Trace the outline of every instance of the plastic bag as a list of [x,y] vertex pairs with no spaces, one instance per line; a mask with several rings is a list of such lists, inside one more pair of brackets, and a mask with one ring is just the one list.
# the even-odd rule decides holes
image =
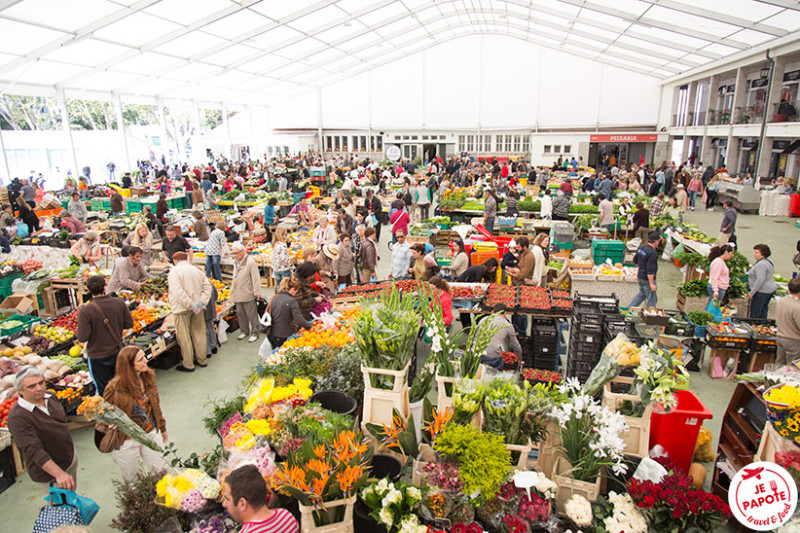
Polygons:
[[218,340],[220,344],[227,342],[228,338],[226,333],[229,328],[228,322],[224,320],[220,320],[218,331]]
[[715,301],[719,304],[719,299],[713,299],[707,304],[706,312],[710,313],[714,318],[714,322],[719,322],[723,320],[723,316],[721,310],[721,305],[715,305]]
[[684,248],[683,243],[679,243],[678,246],[675,247],[672,252],[672,257],[676,259],[678,255],[684,251]]
[[693,458],[693,461],[704,462],[713,461],[716,456],[711,445],[713,438],[711,431],[704,427],[700,427]]
[[667,474],[667,470],[660,464],[649,457],[645,457],[640,462],[636,470],[633,475],[633,478],[640,481],[649,481],[655,483],[660,483]]
[[373,227],[377,226],[379,222],[378,221],[374,214],[369,214],[367,218],[367,220],[370,226]]
[[23,238],[28,236],[29,234],[29,229],[27,225],[21,221],[17,223],[17,226],[16,233],[18,237]]
[[265,359],[273,352],[273,348],[267,336],[262,343],[259,349],[258,354],[260,358]]

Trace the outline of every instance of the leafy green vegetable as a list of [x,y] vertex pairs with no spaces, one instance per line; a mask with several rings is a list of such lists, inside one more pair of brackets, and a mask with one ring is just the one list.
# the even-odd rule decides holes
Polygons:
[[685,297],[700,297],[708,294],[707,293],[708,279],[704,280],[694,280],[679,284],[678,289],[679,294]]
[[705,311],[699,310],[694,310],[687,313],[687,317],[691,323],[697,326],[706,326],[709,322],[713,320],[713,315]]

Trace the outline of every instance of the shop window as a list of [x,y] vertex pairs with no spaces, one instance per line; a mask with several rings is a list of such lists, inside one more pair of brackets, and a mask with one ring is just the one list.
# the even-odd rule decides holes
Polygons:
[[332,137],[330,136],[326,136],[325,139],[325,145],[326,151],[332,151]]
[[543,153],[547,154],[551,153],[552,147],[551,145],[544,145],[544,148]]
[[377,150],[382,151],[383,149],[382,141],[382,137],[378,136],[377,139]]
[[504,151],[507,152],[511,152],[512,150],[512,135],[506,135],[505,138],[505,142]]
[[334,141],[334,151],[340,151],[341,146],[340,142],[340,138],[339,136],[335,136],[333,137]]
[[553,153],[561,153],[561,145],[554,145]]
[[[423,137],[422,135],[422,140],[428,140],[429,138],[429,136],[425,135]],[[434,139],[436,138],[435,136]]]
[[522,151],[525,152],[529,152],[530,150],[530,140],[528,136],[527,135],[523,137],[522,144]]
[[465,135],[459,135],[458,138],[458,151],[460,152],[464,152],[466,151],[465,140]]
[[487,152],[491,152],[491,144],[492,136],[490,135],[484,135],[484,151]]
[[513,151],[515,152],[519,152],[521,148],[521,136],[519,135],[515,135],[514,138]]
[[571,153],[571,145],[564,145],[564,153],[568,154]]
[[348,151],[348,136],[342,136],[342,145],[341,150],[345,152]]
[[472,135],[468,135],[467,138],[467,151],[470,152],[474,151],[474,136]]
[[366,136],[362,136],[361,135],[360,140],[361,151],[367,151],[367,149]]

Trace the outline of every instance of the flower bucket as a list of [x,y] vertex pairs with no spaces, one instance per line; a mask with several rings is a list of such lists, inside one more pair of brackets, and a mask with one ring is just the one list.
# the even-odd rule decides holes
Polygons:
[[559,427],[554,421],[549,421],[546,426],[547,435],[538,444],[538,457],[537,462],[538,470],[544,474],[548,478],[553,479],[553,474],[556,461],[560,455],[561,438],[559,431]]
[[[453,406],[452,395],[453,386],[455,382],[460,377],[456,376],[452,377],[439,375],[437,370],[435,377],[437,384],[438,399],[437,400],[437,408],[441,413],[445,408]],[[486,365],[481,364],[479,366],[474,379],[481,379]],[[459,362],[453,362],[453,368],[458,374]],[[450,392],[447,391],[449,384]]]
[[[353,520],[353,509],[356,499],[356,495],[349,498],[324,502],[324,509],[321,507],[299,505],[301,516],[301,533],[354,533]],[[331,523],[323,525],[316,525],[315,515],[319,515],[319,513],[326,513]],[[338,521],[335,517],[339,517]]]
[[578,494],[583,496],[592,503],[597,502],[601,490],[602,472],[594,482],[586,482],[573,479],[568,472],[573,468],[568,460],[560,455],[555,464],[555,474],[553,479],[558,486],[558,490],[556,499],[558,509],[564,509],[567,500],[574,494]]
[[[631,456],[640,457],[647,457],[649,453],[650,419],[652,412],[652,405],[647,405],[641,417],[624,416],[629,429],[621,435],[626,445],[624,453]],[[628,401],[635,403],[642,403],[641,397],[637,396],[612,392],[612,383],[621,383],[629,385],[633,384],[634,378],[622,377],[616,377],[604,386],[603,392],[602,405],[614,412],[618,411],[623,402]]]
[[417,442],[421,442],[421,431],[423,423],[423,409],[424,399],[416,402],[409,403],[409,411],[413,418],[414,423]]
[[319,402],[323,408],[338,413],[346,415],[355,416],[356,410],[358,405],[355,399],[343,392],[337,391],[322,391],[314,393],[307,402]]
[[[404,418],[409,414],[409,391],[407,376],[410,365],[410,361],[403,369],[399,371],[370,368],[362,365],[361,369],[364,377],[365,385],[363,414],[362,423],[384,424],[389,425],[392,421],[393,410],[397,409]],[[388,390],[371,387],[371,376],[393,376],[393,384],[392,389]]]
[[790,408],[788,404],[767,400],[766,397],[772,390],[779,389],[785,385],[781,383],[773,386],[764,393],[764,399],[767,409],[768,416],[771,422],[776,423],[783,423],[787,419],[794,415],[795,409]]
[[516,463],[510,467],[512,471],[518,469],[528,470],[529,455],[533,448],[532,444],[529,439],[527,445],[521,445],[505,444],[505,448],[512,453],[512,460],[513,458],[513,452],[519,452],[519,457]]

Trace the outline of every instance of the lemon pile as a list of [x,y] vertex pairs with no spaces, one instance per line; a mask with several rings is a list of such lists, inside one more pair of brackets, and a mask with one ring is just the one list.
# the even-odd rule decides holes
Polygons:
[[24,347],[6,348],[1,354],[7,357],[11,357],[20,358],[24,356],[32,353],[32,349],[27,346],[22,346]]
[[74,335],[74,333],[66,328],[40,325],[35,327],[35,334],[41,336],[57,343],[62,343],[71,339]]

